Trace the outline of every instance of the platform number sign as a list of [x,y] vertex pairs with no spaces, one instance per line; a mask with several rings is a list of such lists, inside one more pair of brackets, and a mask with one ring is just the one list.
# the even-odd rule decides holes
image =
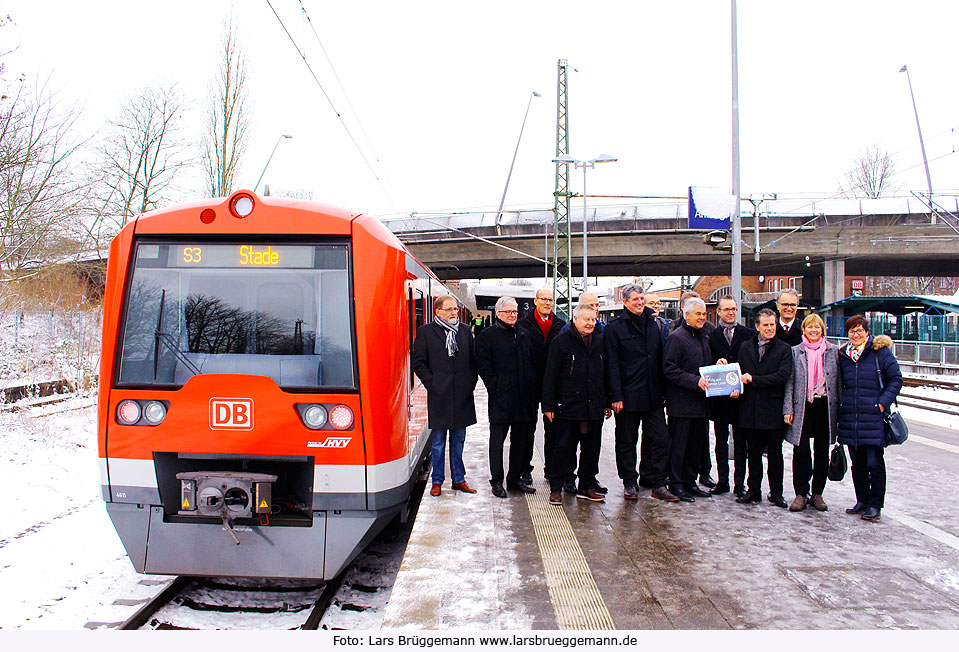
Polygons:
[[210,428],[216,430],[252,430],[254,422],[254,407],[253,400],[248,398],[210,398],[209,422]]

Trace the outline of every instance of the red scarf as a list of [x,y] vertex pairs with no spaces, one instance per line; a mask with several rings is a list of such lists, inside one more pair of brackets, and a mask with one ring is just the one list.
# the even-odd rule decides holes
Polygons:
[[544,340],[548,337],[548,334],[551,328],[553,316],[551,312],[548,319],[543,320],[537,311],[535,314],[535,321],[539,326],[542,332]]

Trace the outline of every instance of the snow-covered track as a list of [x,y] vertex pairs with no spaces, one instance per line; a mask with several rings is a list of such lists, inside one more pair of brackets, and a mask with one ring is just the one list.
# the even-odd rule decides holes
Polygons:
[[118,629],[194,630],[199,629],[316,629],[342,584],[343,575],[329,582],[301,580],[275,580],[236,578],[216,578],[178,577],[126,621],[119,625]]

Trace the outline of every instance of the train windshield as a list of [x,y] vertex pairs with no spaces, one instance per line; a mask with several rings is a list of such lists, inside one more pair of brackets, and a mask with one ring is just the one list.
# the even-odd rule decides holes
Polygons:
[[193,375],[222,373],[270,376],[282,388],[355,388],[354,364],[349,275],[349,247],[345,244],[305,244],[267,243],[245,244],[194,242],[139,242],[136,248],[134,269],[126,302],[117,384],[181,386]]

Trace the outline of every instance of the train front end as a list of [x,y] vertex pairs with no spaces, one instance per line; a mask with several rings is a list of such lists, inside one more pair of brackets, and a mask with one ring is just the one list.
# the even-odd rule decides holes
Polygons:
[[[364,423],[358,368],[353,292],[351,214],[300,209],[244,193],[215,204],[190,206],[143,216],[123,230],[111,247],[105,308],[99,423],[101,485],[108,512],[136,570],[152,574],[316,578],[333,578],[402,507],[398,504],[370,505],[367,488],[367,440],[376,436]],[[392,451],[405,462],[407,450]]]

